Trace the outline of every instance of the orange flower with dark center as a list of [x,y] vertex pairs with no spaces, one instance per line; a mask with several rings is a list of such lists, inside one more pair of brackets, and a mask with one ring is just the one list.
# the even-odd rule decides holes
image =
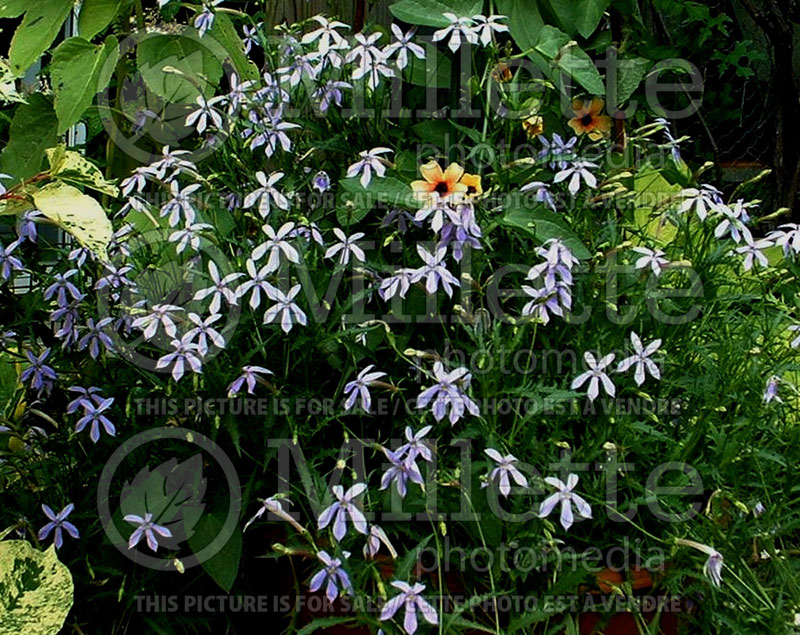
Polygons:
[[588,134],[589,138],[596,141],[610,134],[612,124],[610,116],[600,114],[604,107],[604,101],[598,97],[594,97],[589,101],[578,99],[573,100],[572,107],[575,113],[575,117],[569,120],[568,124],[575,132],[578,135]]
[[444,172],[437,161],[433,160],[419,167],[424,180],[412,181],[411,186],[416,198],[423,202],[427,202],[434,194],[441,198],[446,198],[458,193],[467,194],[468,185],[460,182],[464,173],[464,169],[456,163],[451,163]]
[[480,196],[483,192],[481,182],[481,177],[478,175],[464,173],[459,182],[459,183],[466,186],[466,195],[472,197]]

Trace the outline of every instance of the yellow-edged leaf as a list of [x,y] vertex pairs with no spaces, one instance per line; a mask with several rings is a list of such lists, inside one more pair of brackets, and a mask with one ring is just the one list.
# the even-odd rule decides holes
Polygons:
[[46,150],[46,155],[49,162],[51,175],[61,180],[70,181],[90,188],[116,198],[119,194],[118,188],[113,184],[105,179],[99,168],[78,152],[68,150],[63,144]]
[[57,557],[54,545],[43,552],[33,548],[26,540],[5,540],[0,543],[0,633],[18,633],[28,635],[50,635],[60,632],[72,606],[74,597],[74,585],[70,571]]

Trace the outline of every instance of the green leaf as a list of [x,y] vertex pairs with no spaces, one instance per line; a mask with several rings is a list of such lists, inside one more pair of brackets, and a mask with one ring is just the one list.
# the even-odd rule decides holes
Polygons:
[[569,44],[570,39],[565,33],[554,27],[547,25],[542,28],[536,43],[535,48],[548,58],[553,59],[557,57],[562,48]]
[[415,134],[421,138],[425,142],[430,143],[440,148],[444,148],[447,144],[448,139],[448,135],[452,135],[452,130],[446,119],[427,119],[415,124],[411,127]]
[[341,196],[342,205],[337,210],[337,220],[344,225],[351,225],[363,219],[374,207],[378,202],[390,207],[400,207],[418,209],[420,205],[413,196],[411,186],[393,177],[377,178],[373,176],[368,188],[363,188],[358,177],[342,179],[339,183],[342,189]]
[[539,31],[539,35],[535,44],[535,49],[550,59],[554,59],[558,54],[562,47],[569,43],[569,37],[558,29],[552,26],[546,25]]
[[36,62],[52,43],[73,6],[73,0],[37,0],[28,4],[28,8],[22,21],[16,30],[11,42],[9,54],[9,62],[13,72],[18,76],[22,76],[32,64]]
[[[238,525],[226,544],[216,553],[200,564],[213,580],[226,592],[230,592],[238,573],[242,549],[242,534]],[[197,554],[212,543],[222,530],[225,522],[216,511],[205,514],[199,521],[193,534],[189,539],[188,544],[192,551]]]
[[561,29],[571,35],[575,35],[577,22],[579,18],[578,7],[578,0],[537,0],[542,4],[542,9],[551,19],[546,21],[557,24]]
[[544,608],[540,608],[532,611],[527,611],[511,620],[507,631],[508,635],[519,632],[531,632],[531,625],[545,621],[552,618],[553,612]]
[[[453,609],[453,611],[442,616],[444,632],[473,632],[473,629],[481,632],[496,633],[495,629],[480,624],[466,619],[462,617],[464,612],[472,612],[477,608],[487,605],[488,601],[494,597],[495,593],[490,592],[479,595],[473,595],[464,598],[465,601],[459,603]],[[498,589],[498,596],[500,592]]]
[[56,131],[58,122],[51,101],[39,92],[28,96],[28,103],[22,104],[17,108],[10,126],[9,140],[0,157],[0,172],[12,175],[17,181],[33,176],[40,171],[46,148],[54,146],[58,139]]
[[59,561],[53,545],[43,552],[35,549],[26,541],[16,540],[0,541],[0,633],[24,633],[28,635],[55,635],[59,633],[73,604],[74,590],[72,576],[66,566]]
[[15,18],[20,16],[29,8],[30,0],[0,0],[0,18]]
[[457,130],[463,133],[470,139],[474,142],[478,144],[482,142],[481,132],[474,127],[464,126],[455,122],[454,120],[449,120],[449,123]]
[[541,30],[536,50],[552,61],[555,65],[573,78],[592,94],[599,95],[605,93],[605,87],[601,77],[594,63],[587,53],[583,50],[563,32],[551,26],[546,26]]
[[650,172],[637,175],[634,181],[634,206],[634,222],[636,227],[648,235],[660,246],[670,243],[677,235],[678,230],[676,226],[667,219],[666,208],[661,205],[682,189],[679,184],[670,184],[659,172]]
[[172,538],[159,538],[159,543],[170,547],[192,537],[206,507],[202,501],[206,488],[206,480],[203,475],[203,466],[202,455],[197,454],[180,463],[174,458],[168,460],[151,470],[146,466],[140,470],[131,482],[126,482],[122,487],[120,509],[121,515],[133,514],[143,517],[147,513],[152,513],[154,523],[167,527],[172,534]]
[[422,60],[409,53],[409,63],[403,71],[403,75],[405,80],[415,85],[442,88],[449,88],[452,69],[452,65],[450,59],[435,48],[429,48],[426,52],[426,59]]
[[413,548],[409,550],[396,561],[396,568],[395,575],[396,579],[405,580],[411,575],[411,569],[419,560],[420,555],[426,548],[429,542],[434,538],[433,534],[428,534]]
[[108,26],[116,16],[125,0],[83,0],[80,11],[78,23],[78,34],[85,39],[90,40]]
[[555,213],[546,209],[541,208],[529,209],[518,203],[513,203],[506,211],[504,215],[500,220],[500,224],[524,230],[542,243],[552,238],[556,238],[562,241],[573,253],[577,259],[589,259],[592,255],[575,233],[571,230],[565,220]]
[[65,41],[54,50],[51,65],[52,80],[55,97],[55,110],[59,121],[58,134],[63,133],[71,126],[79,121],[82,115],[91,104],[95,96],[106,88],[110,81],[119,56],[119,46],[116,37],[110,36],[103,45],[94,45],[81,37],[73,37]]
[[653,63],[649,60],[639,57],[634,58],[620,59],[617,68],[617,91],[616,98],[617,106],[623,105],[631,96],[636,90],[646,75]]
[[639,0],[614,0],[614,7],[623,17],[628,18],[627,22],[634,22],[641,26],[644,26],[644,21]]
[[209,44],[190,34],[154,34],[140,42],[137,48],[137,62],[139,71],[149,89],[170,103],[194,102],[201,93],[207,98],[212,97],[222,75],[222,65],[220,60],[212,51]]
[[447,12],[453,13],[460,17],[470,17],[483,12],[483,0],[400,0],[389,7],[390,11],[394,17],[410,24],[435,27],[445,27],[451,22],[442,15]]
[[577,13],[575,25],[579,34],[586,39],[591,36],[597,28],[602,18],[605,11],[610,4],[610,0],[578,0],[576,5]]
[[225,55],[239,77],[240,81],[253,80],[259,80],[258,67],[244,54],[244,44],[227,14],[217,12],[212,28],[204,38],[212,38],[224,49]]
[[33,194],[34,205],[46,216],[76,238],[82,244],[99,256],[103,260],[107,260],[106,248],[112,237],[112,225],[105,212],[96,200],[73,187],[59,182],[54,182],[45,186]]
[[35,209],[32,203],[26,199],[21,200],[14,198],[11,199],[6,199],[0,200],[0,216],[11,215],[21,215],[26,212]]
[[508,16],[507,22],[512,37],[521,51],[527,51],[536,45],[541,31],[545,24],[539,11],[537,3],[529,0],[498,0],[497,7],[500,14]]
[[17,389],[20,385],[19,378],[19,372],[15,363],[17,360],[9,353],[4,351],[0,353],[0,414],[10,416],[10,413],[6,412],[6,408],[10,404]]
[[521,52],[528,52],[528,57],[536,64],[539,69],[549,76],[552,70],[546,59],[538,52],[533,50],[538,40],[541,31],[545,23],[542,17],[537,3],[529,0],[498,0],[498,13],[507,16],[507,22],[510,33]]
[[46,149],[46,153],[50,166],[50,172],[52,176],[65,181],[90,188],[113,197],[117,197],[119,192],[117,187],[105,179],[99,168],[77,152],[69,150],[63,144],[53,148]]

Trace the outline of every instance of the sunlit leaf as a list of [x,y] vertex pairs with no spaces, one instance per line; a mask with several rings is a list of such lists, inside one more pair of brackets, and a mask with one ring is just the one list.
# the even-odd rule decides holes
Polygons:
[[0,541],[0,632],[30,635],[55,635],[59,633],[73,604],[73,581],[69,570],[58,559],[54,545],[44,551],[35,550],[28,541],[14,540]]
[[34,203],[43,215],[56,223],[102,259],[107,260],[106,249],[113,232],[111,222],[100,204],[93,198],[84,194],[74,187],[60,182],[54,182],[45,186],[33,194]]

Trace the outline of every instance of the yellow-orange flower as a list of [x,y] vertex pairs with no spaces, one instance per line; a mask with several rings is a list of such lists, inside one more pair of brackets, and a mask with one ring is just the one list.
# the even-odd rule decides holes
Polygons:
[[533,138],[541,135],[544,131],[544,122],[542,116],[535,115],[530,117],[522,121],[522,126],[529,138]]
[[575,132],[578,135],[588,134],[589,138],[593,140],[598,140],[609,135],[612,125],[610,116],[600,114],[604,107],[604,101],[598,97],[594,97],[589,101],[578,99],[573,100],[572,107],[575,113],[575,117],[569,120],[568,124]]
[[459,183],[466,186],[466,195],[472,197],[480,196],[483,192],[481,182],[481,177],[478,175],[464,173],[459,182]]
[[420,167],[420,172],[424,180],[417,180],[410,183],[416,199],[426,203],[435,193],[442,199],[458,193],[463,194],[467,193],[468,186],[460,181],[464,173],[464,169],[456,163],[451,163],[444,172],[437,161],[433,160]]

